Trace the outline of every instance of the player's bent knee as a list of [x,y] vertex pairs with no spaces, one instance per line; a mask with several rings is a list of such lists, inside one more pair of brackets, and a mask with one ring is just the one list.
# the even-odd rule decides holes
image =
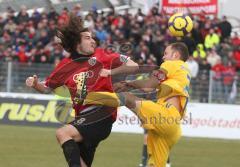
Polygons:
[[65,141],[63,141],[67,136],[67,135],[64,129],[62,128],[60,128],[56,130],[56,137],[59,143],[63,143]]
[[60,144],[64,143],[64,142],[69,140],[72,139],[77,142],[81,141],[82,138],[80,134],[75,127],[74,127],[70,125],[66,125],[66,126],[60,128],[56,130],[56,137]]

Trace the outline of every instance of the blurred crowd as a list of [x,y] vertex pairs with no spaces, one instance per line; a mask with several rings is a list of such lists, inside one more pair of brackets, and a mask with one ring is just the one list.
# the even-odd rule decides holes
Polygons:
[[[233,84],[236,79],[236,72],[240,72],[240,36],[236,33],[232,35],[232,27],[226,16],[220,19],[216,17],[208,17],[203,14],[198,16],[191,16],[194,21],[194,27],[191,33],[183,37],[173,37],[169,32],[167,25],[169,16],[164,15],[160,13],[157,7],[153,7],[147,15],[143,14],[140,8],[136,14],[132,14],[127,10],[120,14],[116,12],[113,7],[109,12],[104,12],[98,13],[96,7],[89,10],[88,14],[84,15],[79,3],[71,9],[64,8],[59,14],[53,8],[48,12],[38,12],[35,8],[30,17],[25,6],[21,6],[21,11],[17,14],[11,7],[7,8],[7,17],[0,17],[0,61],[15,61],[23,63],[57,63],[63,58],[69,56],[69,53],[65,52],[59,45],[55,35],[58,26],[62,26],[67,22],[69,15],[69,11],[84,19],[84,25],[93,31],[100,46],[130,56],[141,65],[143,64],[152,65],[160,65],[165,46],[172,42],[181,41],[188,46],[191,56],[188,61],[189,66],[192,73],[193,81],[202,82],[201,86],[205,87],[208,83],[209,71],[213,70],[214,87],[217,98],[220,88],[222,93],[230,94]],[[202,98],[203,102],[208,95],[204,94]]]

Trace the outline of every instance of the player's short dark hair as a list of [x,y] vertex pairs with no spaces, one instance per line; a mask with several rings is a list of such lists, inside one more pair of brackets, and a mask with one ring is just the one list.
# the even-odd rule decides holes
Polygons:
[[175,42],[177,43],[173,43],[169,46],[171,46],[171,50],[172,49],[175,51],[179,52],[179,53],[181,56],[181,60],[186,61],[187,61],[189,57],[189,53],[188,48],[185,43],[181,42]]
[[83,21],[80,17],[73,14],[70,14],[68,22],[63,26],[59,27],[58,27],[56,36],[61,39],[61,43],[60,43],[65,50],[71,53],[75,52],[76,50],[77,44],[81,43],[81,32],[88,32],[90,31],[86,28],[84,28]]

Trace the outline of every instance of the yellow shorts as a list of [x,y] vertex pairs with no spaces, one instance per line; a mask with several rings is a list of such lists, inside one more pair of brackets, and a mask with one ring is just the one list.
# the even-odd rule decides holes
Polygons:
[[148,148],[148,156],[149,154],[148,163],[149,167],[165,167],[169,154],[170,150],[175,143],[180,139],[181,133],[180,123],[181,121],[181,116],[178,110],[172,105],[168,103],[159,104],[151,101],[141,101],[141,102],[137,107],[137,113],[142,121],[143,121],[143,124],[144,128],[148,129],[148,138],[147,142]]

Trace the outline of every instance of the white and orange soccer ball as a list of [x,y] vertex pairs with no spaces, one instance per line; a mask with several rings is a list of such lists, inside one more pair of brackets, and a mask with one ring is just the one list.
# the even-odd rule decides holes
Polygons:
[[193,27],[193,22],[191,18],[189,18],[191,17],[182,13],[177,13],[173,15],[169,18],[168,25],[168,26],[170,33],[174,36],[183,36],[190,32],[191,32],[191,31]]

